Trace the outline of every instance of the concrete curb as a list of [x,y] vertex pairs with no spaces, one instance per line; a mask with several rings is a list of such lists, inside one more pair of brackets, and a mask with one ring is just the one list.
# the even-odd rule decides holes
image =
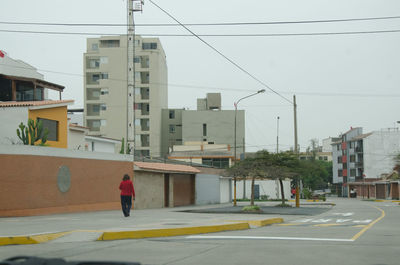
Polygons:
[[57,233],[54,233],[42,234],[26,236],[16,236],[4,237],[0,237],[0,246],[11,245],[16,245],[33,244],[37,244],[47,242],[65,235],[70,233],[72,232],[61,232]]
[[284,222],[283,218],[270,218],[272,219],[257,220],[247,221],[249,225],[259,227],[265,226],[273,224],[283,223]]
[[114,240],[127,239],[138,239],[147,238],[166,237],[177,236],[198,234],[220,232],[225,231],[242,230],[251,229],[248,221],[234,224],[218,225],[208,226],[186,227],[176,228],[156,229],[131,231],[129,231],[104,232],[97,240],[100,241]]
[[[102,232],[102,235],[96,241],[106,241],[126,239],[137,239],[148,238],[167,237],[189,235],[212,233],[225,231],[246,230],[252,227],[260,227],[284,222],[283,218],[271,218],[269,219],[256,220],[232,221],[236,223],[217,225],[173,228],[141,230],[127,231],[102,231],[96,230],[96,232]],[[64,232],[41,234],[25,236],[20,236],[0,237],[0,246],[11,245],[38,244],[47,242],[75,232],[86,231],[95,232],[91,230],[74,230]]]

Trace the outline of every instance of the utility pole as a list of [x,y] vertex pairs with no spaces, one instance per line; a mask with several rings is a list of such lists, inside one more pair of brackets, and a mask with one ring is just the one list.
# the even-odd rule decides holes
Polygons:
[[133,147],[133,158],[135,153],[135,144],[136,146],[135,137],[135,64],[134,60],[135,54],[135,39],[134,16],[134,12],[142,11],[143,0],[127,0],[127,18],[128,22],[127,33],[127,116],[126,147],[130,143]]
[[[243,182],[243,200],[247,199],[246,198],[246,179],[247,181],[246,177],[244,177]],[[245,159],[245,138],[243,138],[243,159]]]
[[276,153],[280,152],[279,151],[279,121],[280,117],[278,115],[277,120],[277,140],[276,149]]
[[[296,97],[297,96],[293,95],[293,99],[294,115],[294,146],[295,144],[294,151],[296,156],[298,157],[299,150],[298,149],[298,144],[297,125],[297,110]],[[296,183],[296,207],[300,207],[299,194],[299,181],[297,178]]]

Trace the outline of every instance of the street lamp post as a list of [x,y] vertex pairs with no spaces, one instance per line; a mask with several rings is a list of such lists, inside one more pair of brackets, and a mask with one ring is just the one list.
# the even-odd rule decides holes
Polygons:
[[[264,93],[265,91],[265,89],[261,89],[255,93],[249,95],[241,98],[237,101],[234,104],[235,109],[234,122],[234,163],[236,163],[237,155],[237,114],[237,108],[240,101],[242,100],[258,94],[260,93]],[[234,206],[238,205],[237,204],[236,199],[236,175],[234,178]]]

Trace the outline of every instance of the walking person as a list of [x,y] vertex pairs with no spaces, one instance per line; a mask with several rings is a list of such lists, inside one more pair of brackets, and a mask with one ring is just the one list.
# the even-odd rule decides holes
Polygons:
[[132,206],[132,199],[135,200],[135,193],[134,189],[133,184],[128,174],[123,175],[123,179],[120,184],[119,188],[121,191],[120,196],[121,194],[121,204],[123,213],[125,217],[131,216],[130,215],[130,210]]

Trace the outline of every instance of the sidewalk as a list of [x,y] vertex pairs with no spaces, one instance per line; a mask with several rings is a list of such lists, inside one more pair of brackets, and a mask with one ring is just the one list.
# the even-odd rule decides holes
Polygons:
[[[232,208],[232,204],[220,204],[216,205],[196,206],[156,209],[133,210],[130,217],[123,217],[122,211],[113,211],[91,212],[42,216],[0,218],[0,245],[21,244],[31,244],[49,242],[67,242],[122,239],[127,238],[137,238],[171,236],[217,232],[221,231],[249,229],[253,227],[283,222],[279,211],[269,215],[233,213],[223,212],[227,208]],[[213,208],[214,213],[194,213],[186,211],[206,211]],[[239,203],[235,209],[240,209],[244,205],[249,205],[245,203]],[[287,215],[287,209],[274,207],[281,210]],[[276,202],[268,203],[262,205],[276,205]],[[305,206],[304,210],[309,211],[309,207]],[[216,209],[221,209],[217,214]],[[322,208],[317,205],[313,207]]]

